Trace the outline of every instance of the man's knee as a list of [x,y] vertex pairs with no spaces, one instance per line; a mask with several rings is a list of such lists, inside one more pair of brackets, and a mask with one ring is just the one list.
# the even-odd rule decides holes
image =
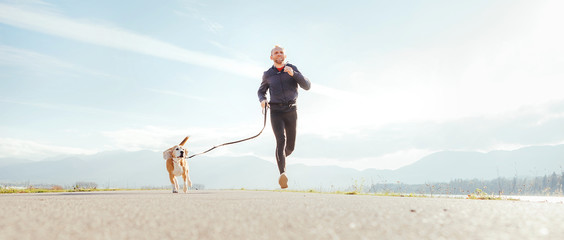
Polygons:
[[285,150],[285,156],[289,156],[294,150],[294,149],[293,145],[292,147],[287,147]]

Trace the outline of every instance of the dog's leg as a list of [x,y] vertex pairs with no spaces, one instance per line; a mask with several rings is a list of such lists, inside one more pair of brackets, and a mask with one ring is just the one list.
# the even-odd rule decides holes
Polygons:
[[190,170],[188,165],[186,165],[186,169],[185,174],[187,178],[187,182],[189,187],[192,187],[192,183],[190,178],[189,173]]
[[172,185],[172,189],[173,193],[178,193],[178,185],[176,177],[172,174],[169,174],[169,177]]
[[186,178],[185,182],[187,182],[188,186],[191,187],[192,187],[192,184],[189,174],[188,170],[186,173]]
[[184,181],[184,188],[183,186],[184,193],[187,193],[187,188],[188,184],[187,179],[187,175],[185,172],[182,176]]

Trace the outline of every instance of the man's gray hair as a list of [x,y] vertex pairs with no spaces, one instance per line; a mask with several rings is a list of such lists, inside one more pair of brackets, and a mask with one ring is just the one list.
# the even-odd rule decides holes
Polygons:
[[276,44],[276,46],[275,44],[271,51],[271,57],[272,55],[273,50],[279,48],[283,50],[285,50],[283,49],[285,48],[280,45]]

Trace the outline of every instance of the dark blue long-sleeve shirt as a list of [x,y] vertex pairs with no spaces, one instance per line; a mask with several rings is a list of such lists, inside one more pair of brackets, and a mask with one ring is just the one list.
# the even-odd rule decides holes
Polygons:
[[285,65],[292,67],[295,75],[291,76],[282,70],[280,71],[274,66],[264,72],[261,85],[258,90],[258,97],[260,102],[266,99],[266,91],[269,90],[270,96],[270,103],[295,103],[298,96],[298,85],[305,90],[309,90],[311,86],[310,81],[299,72],[296,66],[288,63]]

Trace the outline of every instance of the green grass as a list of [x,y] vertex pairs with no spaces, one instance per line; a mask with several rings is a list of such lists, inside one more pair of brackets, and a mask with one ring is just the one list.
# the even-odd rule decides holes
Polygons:
[[492,194],[493,195],[489,195],[481,189],[477,188],[473,193],[468,195],[467,199],[484,200],[504,200],[500,197],[496,197]]
[[[329,194],[352,195],[374,196],[393,197],[399,197],[422,198],[442,198],[445,196],[431,196],[422,194],[406,193],[385,192],[375,193],[365,193],[357,191],[343,191],[325,192],[311,189],[307,190],[292,190],[288,189],[284,190],[249,190],[242,188],[239,190],[250,191],[265,191],[284,192],[307,193]],[[489,195],[482,191],[478,189],[474,193],[470,194],[466,199],[482,200],[501,200],[520,201],[517,199],[497,197],[492,195]],[[462,196],[457,199],[465,199]]]
[[4,194],[23,193],[50,193],[71,192],[87,192],[106,191],[117,191],[126,190],[124,189],[51,189],[33,188],[19,189],[7,188],[4,188],[0,189],[0,194]]

